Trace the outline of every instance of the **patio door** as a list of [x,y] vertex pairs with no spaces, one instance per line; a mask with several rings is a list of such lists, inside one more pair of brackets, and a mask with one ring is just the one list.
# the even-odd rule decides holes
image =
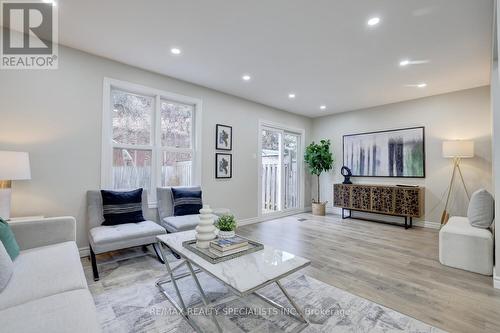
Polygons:
[[260,133],[260,188],[261,214],[267,214],[300,208],[300,192],[301,182],[299,170],[301,158],[300,153],[301,135],[302,134],[274,126],[262,125]]

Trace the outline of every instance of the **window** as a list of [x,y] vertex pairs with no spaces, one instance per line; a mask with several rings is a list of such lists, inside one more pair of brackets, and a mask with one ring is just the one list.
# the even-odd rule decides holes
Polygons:
[[148,191],[150,206],[156,204],[156,186],[188,186],[200,183],[201,175],[199,163],[201,155],[198,143],[201,119],[201,101],[191,98],[111,79],[104,79],[102,170],[101,188],[120,189],[132,189],[141,187]]
[[161,98],[160,104],[161,120],[161,166],[162,170],[161,177],[161,186],[187,186],[192,185],[192,160],[193,156],[192,149],[192,121],[195,108],[191,105],[178,103]]

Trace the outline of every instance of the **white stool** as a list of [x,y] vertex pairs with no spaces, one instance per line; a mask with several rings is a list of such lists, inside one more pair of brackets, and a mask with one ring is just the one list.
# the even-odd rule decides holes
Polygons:
[[441,264],[452,267],[490,276],[493,274],[493,260],[494,244],[492,232],[488,229],[477,228],[472,226],[467,218],[454,216],[450,218],[447,224],[443,226],[439,233],[439,260]]

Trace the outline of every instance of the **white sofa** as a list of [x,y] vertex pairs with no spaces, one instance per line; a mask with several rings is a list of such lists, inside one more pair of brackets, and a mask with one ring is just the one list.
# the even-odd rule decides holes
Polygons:
[[479,228],[472,226],[466,217],[453,216],[449,220],[446,225],[442,227],[439,233],[439,260],[441,264],[489,276],[493,275],[494,241],[493,234],[490,229]]
[[0,294],[0,332],[32,333],[100,332],[93,299],[88,289],[77,246],[75,242],[76,234],[76,223],[73,217],[46,218],[38,221],[13,222],[10,224],[21,250],[20,254],[14,261],[13,274],[4,290]]

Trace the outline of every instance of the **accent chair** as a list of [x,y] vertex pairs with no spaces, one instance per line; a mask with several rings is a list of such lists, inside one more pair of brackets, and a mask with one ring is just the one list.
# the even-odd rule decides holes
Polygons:
[[96,257],[96,254],[100,254],[112,251],[141,246],[145,247],[151,244],[156,254],[159,261],[163,263],[163,259],[161,258],[157,243],[156,236],[167,233],[165,228],[151,220],[147,220],[148,205],[147,195],[147,191],[142,191],[142,208],[146,221],[135,223],[130,223],[108,226],[101,225],[104,221],[101,191],[87,191],[88,216],[89,232],[89,246],[94,278],[95,281],[99,280],[99,275]]

